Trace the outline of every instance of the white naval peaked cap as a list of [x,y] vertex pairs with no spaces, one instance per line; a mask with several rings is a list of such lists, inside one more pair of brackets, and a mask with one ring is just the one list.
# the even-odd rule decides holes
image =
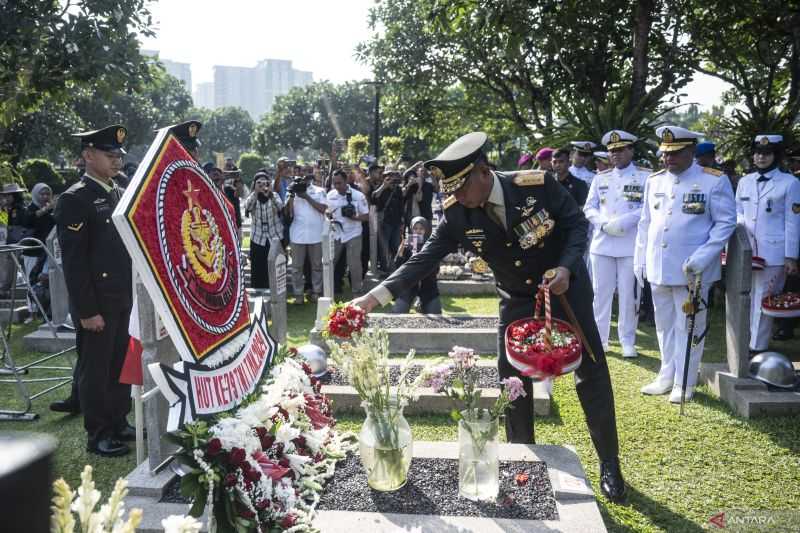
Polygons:
[[698,139],[703,137],[702,133],[694,132],[682,127],[671,125],[667,125],[656,128],[656,134],[660,142],[659,149],[665,153],[678,151],[688,146],[697,144]]
[[578,151],[591,155],[594,149],[598,147],[598,145],[591,141],[572,141],[570,144]]
[[609,157],[609,156],[608,152],[604,151],[594,151],[593,154],[595,158],[605,161],[608,161]]
[[767,134],[760,134],[755,136],[754,143],[757,146],[763,146],[779,144],[783,141],[783,135]]
[[626,146],[632,144],[638,140],[638,138],[632,134],[622,130],[612,130],[606,133],[605,133],[601,141],[609,150]]

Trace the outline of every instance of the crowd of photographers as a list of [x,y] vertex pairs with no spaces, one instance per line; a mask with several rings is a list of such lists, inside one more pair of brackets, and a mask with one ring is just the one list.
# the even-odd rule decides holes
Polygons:
[[[355,295],[363,293],[363,279],[370,266],[369,214],[371,206],[375,206],[378,222],[378,272],[383,278],[419,248],[430,233],[435,205],[441,206],[437,185],[420,161],[404,170],[388,169],[375,163],[364,165],[345,165],[337,168],[322,160],[313,165],[301,165],[292,159],[280,158],[275,169],[261,169],[253,176],[252,191],[243,198],[233,200],[234,205],[241,203],[245,215],[251,219],[250,254],[252,288],[268,288],[267,259],[271,242],[277,238],[289,253],[294,301],[299,304],[317,300],[322,293],[322,239],[324,220],[328,219],[334,239],[335,293],[341,293],[347,284]],[[425,231],[414,233],[411,221],[424,220]]]

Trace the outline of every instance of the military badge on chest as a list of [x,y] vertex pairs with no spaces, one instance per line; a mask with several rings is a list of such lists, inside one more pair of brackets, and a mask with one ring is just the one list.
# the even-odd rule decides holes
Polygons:
[[638,184],[634,183],[630,184],[624,185],[623,191],[623,195],[625,199],[629,202],[636,203],[641,203],[643,198],[643,187]]
[[705,193],[692,192],[690,193],[685,193],[683,197],[682,212],[686,214],[705,214],[706,204]]
[[542,248],[545,239],[553,230],[555,226],[555,222],[550,217],[548,211],[543,209],[514,227],[514,232],[518,238],[521,249],[528,249],[537,245]]
[[485,231],[481,228],[471,228],[466,230],[465,235],[467,239],[476,249],[479,254],[481,254],[486,241],[486,236]]

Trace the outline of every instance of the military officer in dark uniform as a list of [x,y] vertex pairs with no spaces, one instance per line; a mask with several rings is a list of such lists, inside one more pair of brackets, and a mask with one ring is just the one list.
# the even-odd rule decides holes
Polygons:
[[[198,163],[199,161],[199,148],[201,144],[198,137],[199,132],[202,127],[202,123],[198,120],[193,119],[181,123],[168,126],[170,131],[178,140],[181,144]],[[155,130],[156,133],[160,130]]]
[[589,186],[588,182],[572,174],[569,159],[571,153],[569,148],[562,148],[555,151],[552,158],[552,165],[555,176],[562,185],[569,193],[577,203],[580,208],[584,206],[588,197],[589,190]]
[[[485,259],[495,274],[497,291],[500,297],[500,326],[498,332],[498,369],[501,378],[520,374],[509,363],[505,355],[504,336],[506,327],[515,320],[533,315],[535,294],[540,283],[546,283],[554,294],[566,294],[596,358],[596,363],[585,352],[575,377],[578,395],[585,413],[590,434],[601,462],[601,490],[611,501],[621,501],[626,493],[618,459],[618,443],[613,396],[609,373],[592,309],[592,287],[583,259],[588,223],[575,201],[549,172],[534,170],[506,173],[490,171],[482,148],[487,139],[485,133],[475,132],[461,137],[435,159],[427,162],[426,167],[440,180],[442,193],[453,194],[445,201],[445,215],[424,248],[371,292],[353,302],[368,311],[407,290],[438,267],[440,260],[460,246]],[[519,398],[506,413],[506,434],[510,442],[534,443],[532,392],[532,380],[522,377],[528,397]],[[556,298],[553,303],[553,316],[567,319]],[[545,281],[544,275],[550,268],[555,270],[556,276]]]
[[78,361],[77,370],[79,403],[84,415],[84,426],[88,435],[87,451],[105,456],[119,456],[130,452],[124,441],[134,440],[135,434],[126,417],[131,407],[130,386],[118,382],[129,340],[128,327],[132,302],[132,272],[131,259],[111,219],[111,215],[123,192],[113,180],[122,167],[123,145],[127,132],[122,125],[113,125],[102,129],[73,135],[81,139],[86,168],[81,180],[61,195],[55,210],[58,238],[62,249],[63,267],[70,300],[71,313],[76,322]]

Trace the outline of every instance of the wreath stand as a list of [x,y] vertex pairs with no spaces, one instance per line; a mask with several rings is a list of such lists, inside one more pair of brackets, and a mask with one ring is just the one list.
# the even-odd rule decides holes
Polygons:
[[[72,382],[74,369],[73,358],[66,358],[70,366],[50,366],[46,364],[75,350],[75,346],[47,355],[24,365],[16,365],[10,344],[12,332],[13,311],[16,300],[16,289],[20,286],[17,282],[18,273],[25,271],[20,262],[19,258],[22,252],[33,250],[44,250],[48,257],[48,263],[51,274],[56,271],[58,275],[63,275],[60,263],[44,243],[37,239],[30,237],[21,240],[18,244],[0,245],[0,264],[10,258],[13,267],[10,296],[11,306],[9,312],[9,319],[4,332],[0,332],[0,375],[13,377],[0,379],[1,384],[15,384],[18,395],[24,405],[24,410],[0,409],[0,420],[25,421],[35,421],[39,415],[31,411],[32,401]],[[22,274],[23,281],[22,285],[40,310],[53,336],[57,338],[57,327],[43,310],[44,308],[32,288],[27,275]],[[67,374],[56,376],[23,379],[23,376],[34,370],[68,372]],[[55,383],[38,393],[31,394],[28,385],[36,383]]]

